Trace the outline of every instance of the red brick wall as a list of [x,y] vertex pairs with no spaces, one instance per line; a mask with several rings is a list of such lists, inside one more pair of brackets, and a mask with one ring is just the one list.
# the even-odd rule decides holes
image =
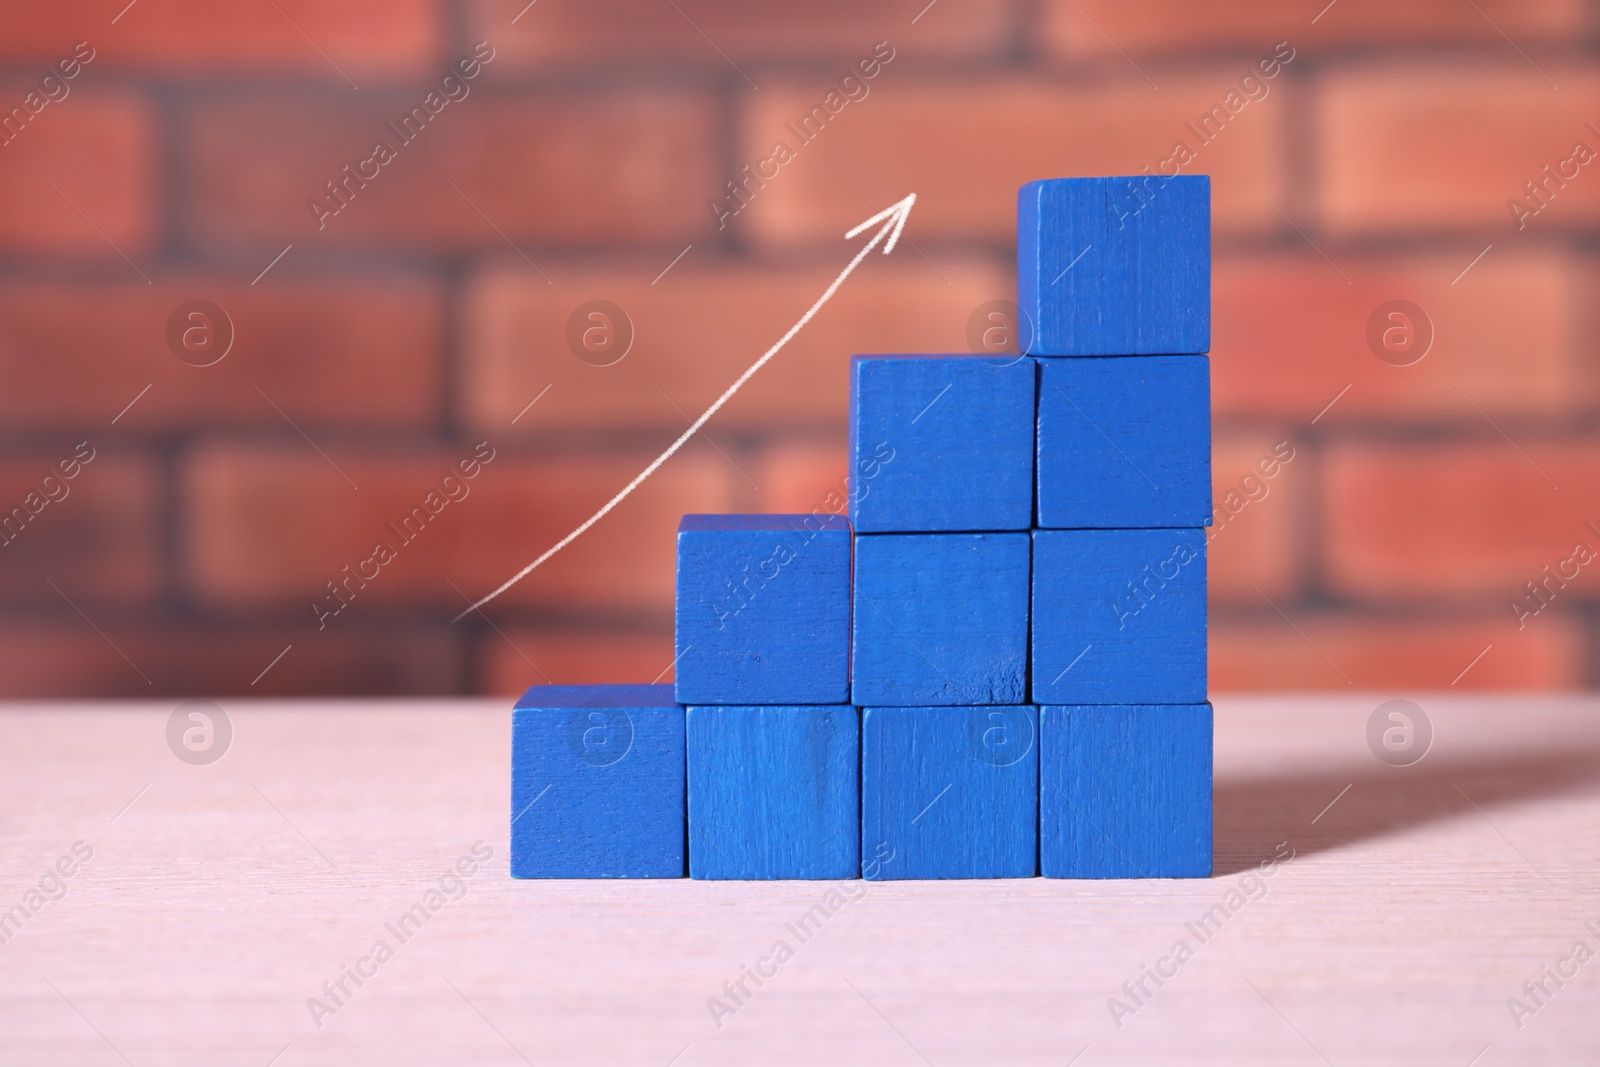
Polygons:
[[[513,692],[534,681],[652,680],[670,665],[672,529],[683,511],[811,509],[843,481],[847,358],[852,351],[962,350],[973,309],[1013,293],[1014,189],[1034,177],[1153,168],[1267,56],[1290,54],[1185,169],[1214,177],[1216,472],[1219,502],[1238,511],[1212,541],[1213,689],[1592,687],[1600,589],[1584,560],[1600,547],[1600,401],[1594,365],[1600,165],[1568,163],[1576,141],[1600,151],[1596,5],[1582,0],[1217,0],[830,0],[757,4],[702,0],[288,0],[248,4],[169,0],[67,0],[0,11],[0,118],[22,106],[0,146],[0,508],[38,508],[0,547],[0,694],[11,696]],[[454,614],[544,550],[628,480],[804,310],[848,257],[842,231],[911,190],[920,194],[904,247],[861,268],[826,310],[694,442],[594,530],[482,615],[452,625]],[[709,204],[882,41],[894,51],[857,98],[721,226]],[[373,155],[373,145],[484,40],[468,89],[339,205],[323,186]],[[572,310],[589,299],[613,300],[632,318],[633,348],[611,367],[579,361],[564,339]],[[220,362],[175,356],[168,320],[189,300],[210,300],[229,316],[233,343]],[[1420,362],[1377,358],[1368,319],[1392,299],[1421,306],[1434,339]],[[392,529],[433,491],[447,504],[406,544]],[[1248,476],[1284,440],[1295,457],[1269,481]],[[366,564],[382,539],[394,558]]]

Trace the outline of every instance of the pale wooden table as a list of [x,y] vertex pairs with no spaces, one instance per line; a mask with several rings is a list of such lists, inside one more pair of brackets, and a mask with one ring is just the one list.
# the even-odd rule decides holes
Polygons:
[[[1220,700],[1217,705],[1217,871],[1210,881],[1081,883],[1054,881],[841,884],[847,902],[803,945],[786,929],[829,890],[823,883],[515,882],[507,878],[508,703],[224,703],[236,732],[227,755],[212,766],[187,766],[167,749],[164,726],[174,704],[15,706],[0,714],[0,911],[17,905],[80,840],[94,855],[0,947],[0,1064],[173,1065],[551,1063],[1064,1064],[1137,1063],[1600,1064],[1600,959],[1589,962],[1518,1029],[1506,1001],[1581,940],[1599,951],[1600,845],[1600,705],[1591,700],[1418,698],[1438,732],[1431,754],[1409,769],[1382,765],[1366,747],[1365,721],[1382,698]],[[480,840],[494,852],[486,867],[403,944],[386,928]],[[1106,1002],[1183,937],[1196,952],[1120,1029]],[[706,1003],[783,938],[796,952],[719,1030]],[[382,938],[395,953],[318,1029],[306,1003]],[[1238,889],[1255,891],[1205,944],[1185,927]],[[1243,874],[1282,841],[1296,857],[1258,883]]]

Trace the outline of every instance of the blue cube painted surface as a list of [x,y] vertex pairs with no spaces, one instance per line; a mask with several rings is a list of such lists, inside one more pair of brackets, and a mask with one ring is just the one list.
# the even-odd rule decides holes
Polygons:
[[1041,748],[1040,856],[1041,874],[1057,878],[1109,878],[1208,877],[1212,869],[1212,709],[1208,703],[1180,705],[1041,706],[1040,711]]
[[857,709],[847,706],[693,706],[687,709],[689,858],[690,876],[699,879],[845,879],[860,875],[859,786],[860,729]]
[[851,522],[858,533],[1025,530],[1032,524],[1036,368],[1029,359],[967,356],[856,355],[851,362],[850,402]]
[[682,878],[685,872],[685,713],[673,700],[670,685],[611,685],[607,686],[534,686],[518,701],[512,715],[511,875],[520,878]]
[[848,702],[851,589],[851,532],[843,516],[823,515],[685,515],[678,530],[675,626],[675,694],[682,704],[827,704]]
[[991,533],[983,534],[887,534],[857,535],[852,648],[852,702],[862,706],[1009,705],[1026,703],[1030,543],[1027,533]]
[[910,879],[1030,877],[1036,873],[1038,798],[1037,712],[1032,706],[1010,707],[880,707],[863,709],[861,791],[864,876],[873,880]]
[[1210,349],[1210,185],[1208,176],[1143,176],[1052,179],[1027,183],[1019,192],[1018,245],[1019,306],[1032,326],[1029,354],[1052,356],[1174,354],[1204,353]]
[[1209,357],[1196,355],[1041,360],[1037,450],[1038,526],[1046,528],[1136,528],[1210,525],[1212,509]]
[[1201,528],[1135,530],[1038,530],[1033,533],[1032,703],[1039,704],[1193,703],[1206,699],[1206,601],[1205,534]]

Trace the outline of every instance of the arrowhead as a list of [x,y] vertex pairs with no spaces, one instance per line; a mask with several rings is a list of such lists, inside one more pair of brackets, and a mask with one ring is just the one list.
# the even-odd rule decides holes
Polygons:
[[883,248],[884,255],[890,253],[897,242],[910,211],[916,200],[916,194],[912,193],[889,207],[875,214],[846,233],[846,239],[854,237],[881,221],[887,220],[883,227],[873,239],[873,243],[887,235],[888,239]]

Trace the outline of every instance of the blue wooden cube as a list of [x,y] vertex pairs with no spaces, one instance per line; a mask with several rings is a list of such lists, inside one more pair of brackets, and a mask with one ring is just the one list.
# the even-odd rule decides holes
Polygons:
[[1212,511],[1209,358],[1198,355],[1041,359],[1038,414],[1037,526],[1047,528],[1136,528],[1210,525]]
[[1032,877],[1037,871],[1038,774],[1037,715],[1033,706],[1010,707],[884,707],[863,709],[861,790],[862,828],[863,875],[872,880],[910,879]]
[[881,534],[856,536],[851,688],[853,703],[866,706],[1011,705],[1026,703],[1030,549],[1028,533],[975,533],[971,534]]
[[1043,356],[1193,354],[1210,350],[1210,184],[1208,176],[1141,176],[1055,179],[1029,182],[1019,190],[1018,251],[1019,306],[1033,325],[1028,353]]
[[841,515],[684,515],[678,531],[675,627],[675,692],[679,702],[706,704],[846,703],[849,699],[851,535],[848,523]]
[[1170,705],[1115,705],[1041,706],[1040,711],[1040,866],[1043,876],[1058,878],[1207,878],[1212,871],[1212,709],[1208,703]]
[[850,397],[851,522],[858,533],[1025,530],[1032,526],[1035,405],[1035,369],[1030,359],[965,356],[858,355],[852,358]]
[[838,879],[860,877],[859,786],[860,728],[856,708],[847,706],[692,706],[687,709],[689,861],[690,876],[699,879]]
[[670,878],[685,874],[685,712],[673,699],[670,685],[612,685],[604,686],[534,686],[517,703],[512,713],[511,875],[518,878]]
[[1032,701],[1036,704],[1194,703],[1207,698],[1205,531],[1194,527],[1138,530],[1038,530],[1033,532]]

